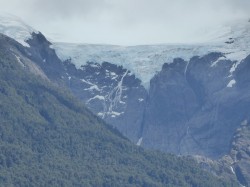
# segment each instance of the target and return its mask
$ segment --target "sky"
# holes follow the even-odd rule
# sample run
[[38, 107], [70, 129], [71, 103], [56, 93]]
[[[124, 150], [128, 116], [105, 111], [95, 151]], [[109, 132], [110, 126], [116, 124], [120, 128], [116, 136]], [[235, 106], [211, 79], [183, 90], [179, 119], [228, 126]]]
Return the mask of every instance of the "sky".
[[207, 35], [220, 25], [240, 19], [246, 19], [250, 18], [250, 0], [0, 0], [0, 11], [10, 13], [19, 17], [34, 28], [42, 32], [47, 37], [54, 41], [77, 43], [128, 45], [161, 44], [166, 43], [189, 43], [200, 42], [207, 40]]

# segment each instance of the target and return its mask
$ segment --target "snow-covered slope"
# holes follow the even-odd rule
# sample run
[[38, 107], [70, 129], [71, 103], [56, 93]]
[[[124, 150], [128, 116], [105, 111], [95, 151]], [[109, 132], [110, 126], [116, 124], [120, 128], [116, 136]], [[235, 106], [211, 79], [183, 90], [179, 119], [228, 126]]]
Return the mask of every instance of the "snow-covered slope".
[[14, 39], [26, 47], [29, 47], [29, 45], [26, 41], [30, 38], [31, 38], [31, 33], [33, 32], [37, 33], [37, 31], [23, 22], [21, 19], [13, 15], [7, 14], [0, 14], [0, 33], [4, 34]]
[[[187, 61], [194, 56], [203, 56], [211, 52], [221, 52], [225, 54], [225, 59], [227, 58], [234, 61], [237, 61], [232, 68], [230, 72], [231, 73], [236, 69], [241, 60], [250, 54], [250, 22], [246, 20], [239, 20], [214, 29], [212, 33], [208, 33], [210, 39], [207, 43], [191, 44], [174, 44], [158, 45], [124, 46], [104, 45], [82, 44], [58, 43], [54, 43], [53, 47], [58, 55], [63, 60], [71, 59], [77, 68], [81, 68], [81, 66], [86, 64], [88, 61], [100, 63], [106, 61], [117, 65], [121, 65], [133, 73], [142, 81], [142, 85], [146, 88], [149, 88], [149, 83], [153, 76], [159, 71], [164, 63], [172, 63], [174, 58], [182, 58]], [[26, 24], [20, 19], [12, 15], [4, 14], [0, 15], [0, 32], [16, 40], [24, 46], [29, 47], [29, 44], [25, 41], [30, 38], [32, 32], [37, 32], [36, 30]], [[224, 59], [219, 59], [218, 62], [215, 62], [212, 67], [216, 66], [219, 61]]]
[[[155, 45], [133, 46], [124, 46], [102, 45], [78, 44], [58, 43], [54, 43], [53, 47], [54, 47], [57, 53], [62, 60], [71, 59], [74, 64], [79, 68], [87, 62], [90, 61], [100, 63], [105, 61], [119, 65], [120, 65], [132, 71], [138, 78], [142, 80], [142, 84], [147, 88], [149, 87], [149, 82], [156, 72], [160, 71], [163, 64], [172, 62], [174, 58], [182, 58], [187, 61], [194, 56], [202, 56], [211, 52], [221, 52], [225, 54], [225, 59], [227, 58], [231, 60], [239, 62], [250, 54], [250, 23], [246, 20], [241, 20], [222, 26], [221, 26], [214, 30], [210, 37], [212, 41], [200, 44], [177, 44]], [[236, 68], [232, 68], [233, 71]]]

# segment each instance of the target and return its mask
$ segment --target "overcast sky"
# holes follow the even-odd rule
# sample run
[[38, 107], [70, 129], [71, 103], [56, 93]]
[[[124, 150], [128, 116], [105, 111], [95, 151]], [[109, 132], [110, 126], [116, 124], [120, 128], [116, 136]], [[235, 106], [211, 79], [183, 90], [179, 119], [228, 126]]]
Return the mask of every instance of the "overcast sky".
[[48, 37], [56, 41], [91, 43], [98, 43], [128, 45], [168, 43], [176, 43], [197, 42], [205, 38], [201, 33], [209, 32], [218, 25], [225, 23], [231, 20], [235, 20], [243, 18], [250, 18], [250, 0], [0, 0], [0, 11], [8, 12], [21, 17], [24, 21], [43, 33]]

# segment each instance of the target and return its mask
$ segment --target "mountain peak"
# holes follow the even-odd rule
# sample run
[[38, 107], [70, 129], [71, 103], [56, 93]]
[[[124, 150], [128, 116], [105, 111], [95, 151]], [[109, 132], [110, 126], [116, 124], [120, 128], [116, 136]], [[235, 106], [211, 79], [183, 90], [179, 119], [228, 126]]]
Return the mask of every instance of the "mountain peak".
[[4, 34], [14, 39], [24, 46], [27, 47], [29, 47], [29, 45], [26, 41], [32, 37], [32, 33], [34, 32], [37, 33], [37, 31], [22, 21], [20, 18], [10, 14], [4, 13], [5, 14], [0, 14], [0, 33]]

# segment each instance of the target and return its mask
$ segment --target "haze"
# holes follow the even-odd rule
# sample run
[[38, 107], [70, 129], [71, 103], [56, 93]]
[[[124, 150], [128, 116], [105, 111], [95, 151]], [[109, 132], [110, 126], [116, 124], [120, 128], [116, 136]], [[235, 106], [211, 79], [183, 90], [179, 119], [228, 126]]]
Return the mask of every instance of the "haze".
[[49, 38], [54, 41], [77, 43], [89, 43], [127, 45], [159, 44], [166, 43], [188, 43], [201, 42], [209, 39], [205, 36], [219, 25], [232, 21], [236, 21], [239, 19], [248, 19], [250, 10], [250, 0], [152, 0], [0, 0], [1, 5], [0, 10], [6, 12], [13, 14], [21, 18], [28, 24], [45, 34]]

